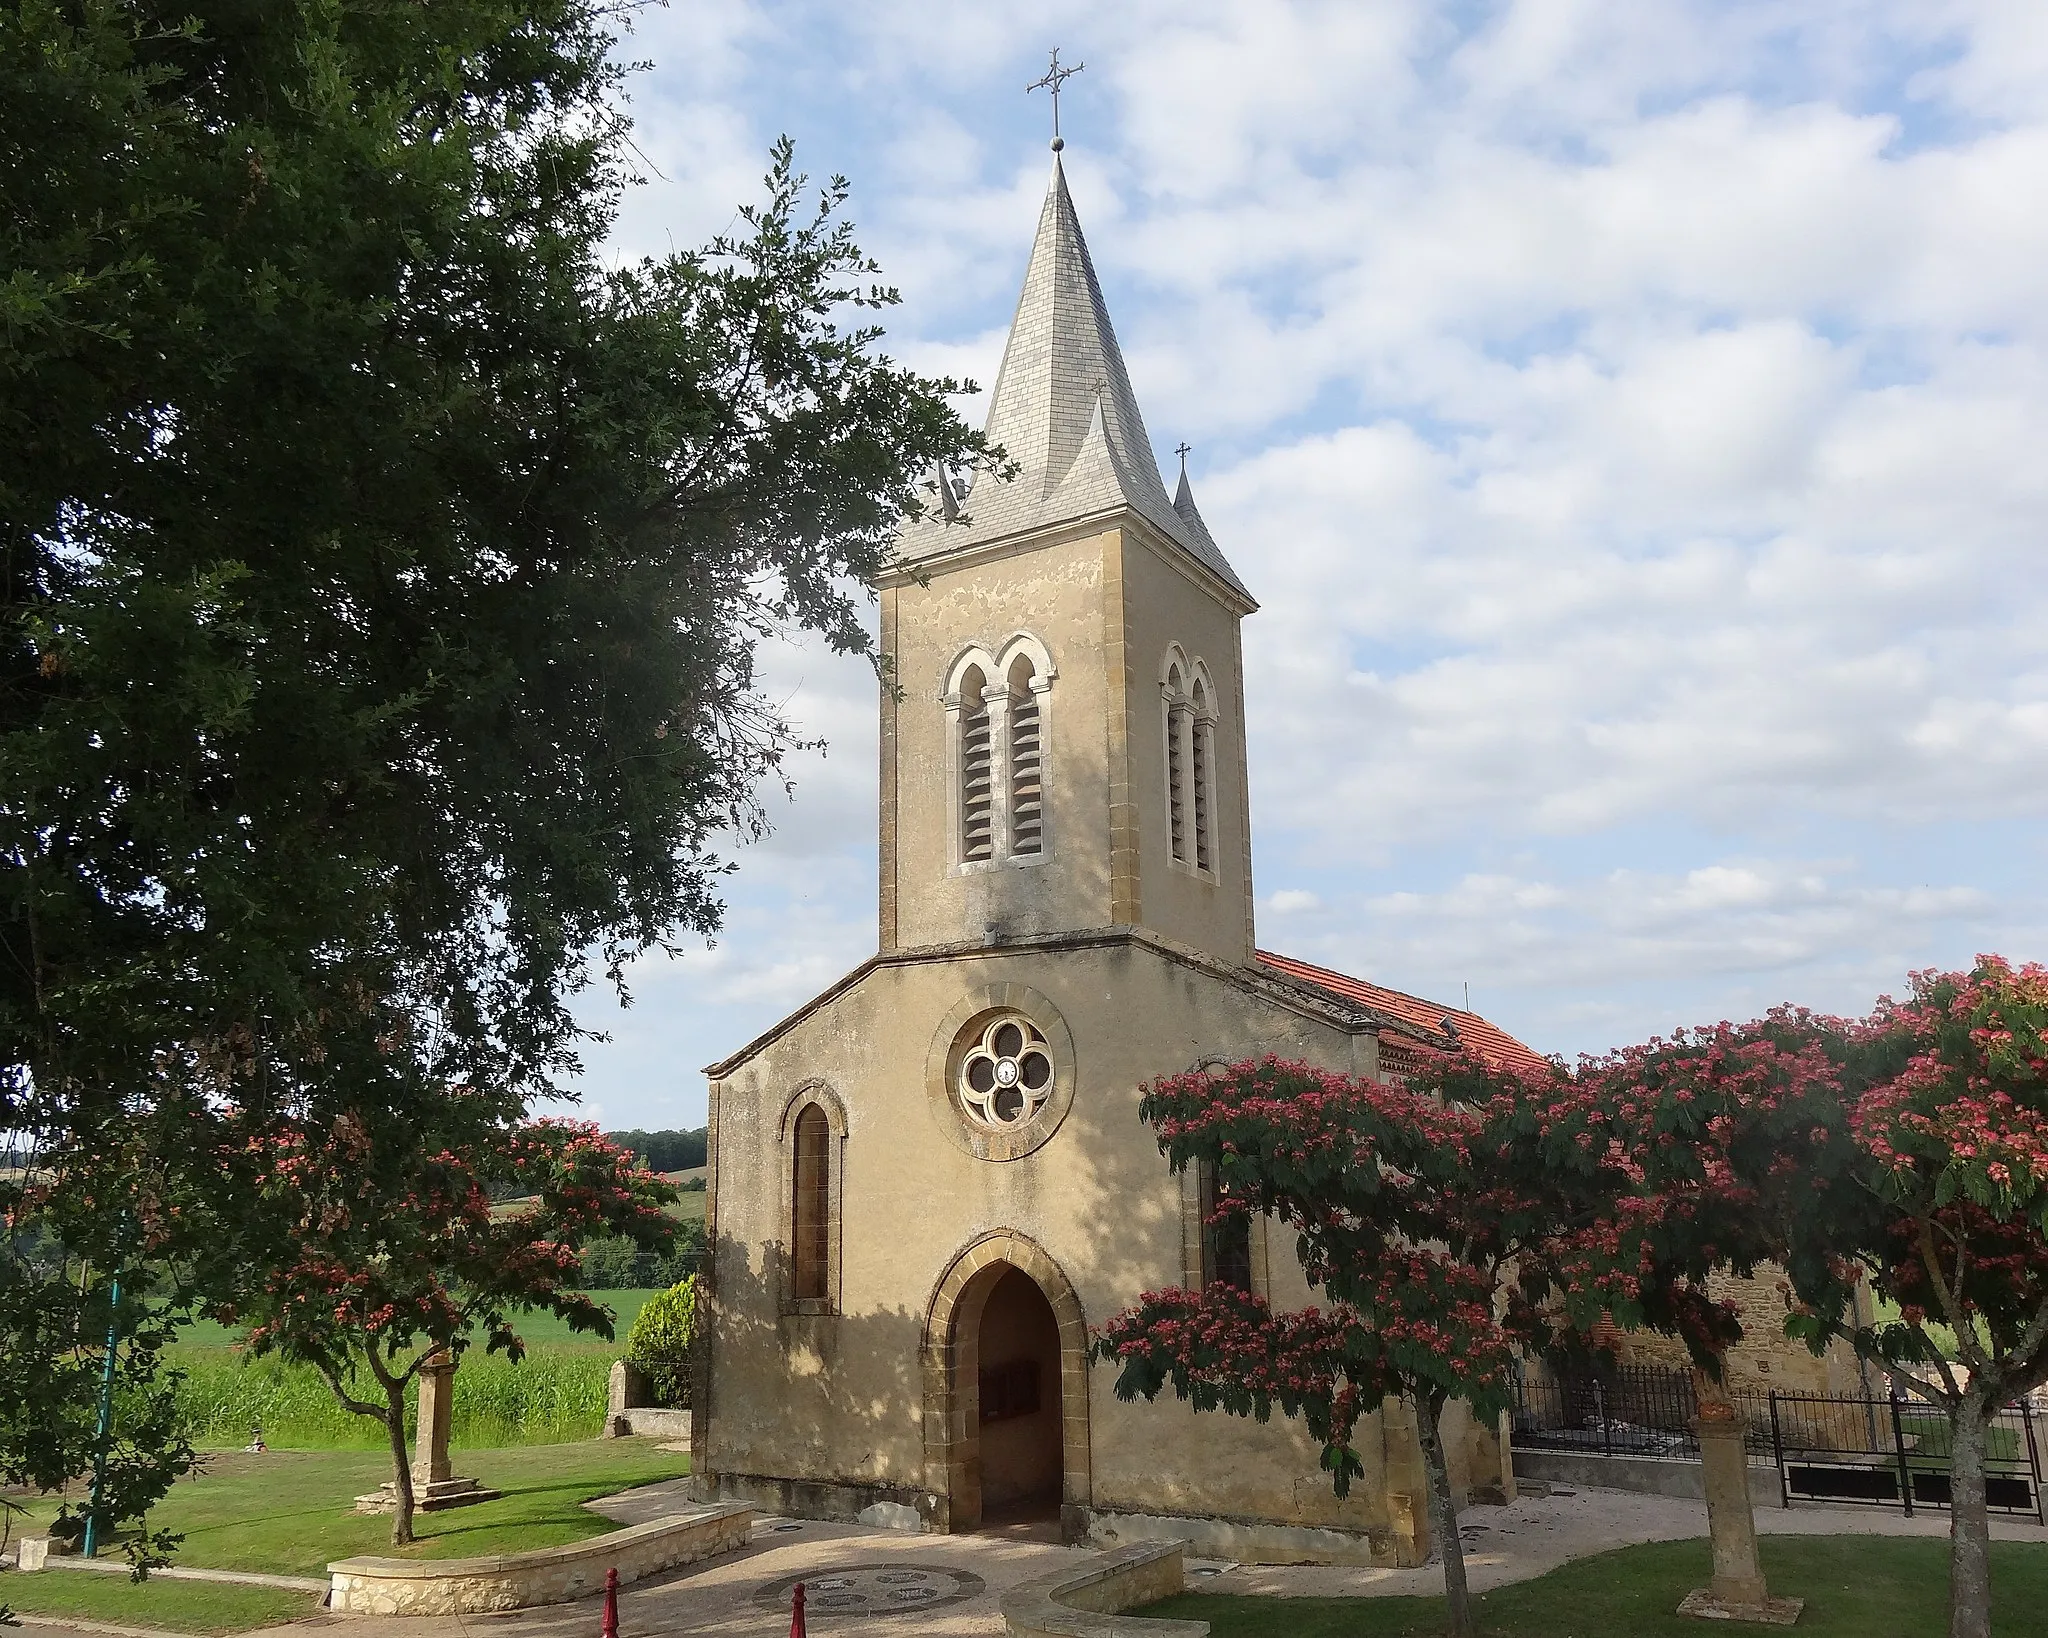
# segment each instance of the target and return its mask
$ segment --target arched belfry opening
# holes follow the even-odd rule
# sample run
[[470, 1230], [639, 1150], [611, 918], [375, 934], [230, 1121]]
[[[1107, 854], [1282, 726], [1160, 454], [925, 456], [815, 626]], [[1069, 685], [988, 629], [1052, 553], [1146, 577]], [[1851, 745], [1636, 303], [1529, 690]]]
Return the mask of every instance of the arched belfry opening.
[[940, 1282], [928, 1313], [924, 1343], [924, 1375], [927, 1511], [935, 1528], [952, 1533], [1058, 1519], [1063, 1537], [1076, 1534], [1090, 1500], [1086, 1328], [1078, 1302], [1062, 1271], [1032, 1240], [1013, 1232], [998, 1232], [967, 1248]]

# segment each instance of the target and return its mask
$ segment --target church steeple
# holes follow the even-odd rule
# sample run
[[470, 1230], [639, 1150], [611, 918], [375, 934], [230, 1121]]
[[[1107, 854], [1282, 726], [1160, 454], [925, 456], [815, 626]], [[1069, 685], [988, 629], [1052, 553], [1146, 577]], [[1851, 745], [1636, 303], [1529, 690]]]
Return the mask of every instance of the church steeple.
[[1178, 496], [1169, 499], [1057, 154], [988, 415], [986, 433], [1018, 470], [1005, 482], [984, 470], [963, 498], [946, 481], [937, 506], [898, 536], [898, 563], [881, 578], [881, 638], [900, 685], [882, 698], [880, 942], [887, 951], [1143, 932], [1236, 964], [1254, 952], [1239, 620], [1256, 606], [1203, 523], [1183, 467]]
[[920, 562], [1006, 537], [1128, 510], [1134, 512], [1241, 596], [1250, 597], [1190, 506], [1193, 523], [1168, 499], [1057, 153], [1028, 268], [991, 400], [985, 431], [1021, 469], [1007, 484], [980, 473], [961, 508], [966, 523], [929, 520], [906, 530], [898, 549], [905, 562]]

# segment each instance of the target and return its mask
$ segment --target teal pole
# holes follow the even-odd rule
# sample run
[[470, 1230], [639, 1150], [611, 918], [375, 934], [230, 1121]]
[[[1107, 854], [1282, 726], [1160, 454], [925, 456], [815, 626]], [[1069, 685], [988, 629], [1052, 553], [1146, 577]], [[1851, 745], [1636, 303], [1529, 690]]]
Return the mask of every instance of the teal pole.
[[106, 1463], [111, 1430], [112, 1399], [118, 1337], [118, 1306], [120, 1298], [120, 1283], [117, 1275], [110, 1283], [110, 1314], [103, 1367], [94, 1458], [94, 1475], [81, 1555], [89, 1559], [96, 1555], [98, 1530], [106, 1477]]

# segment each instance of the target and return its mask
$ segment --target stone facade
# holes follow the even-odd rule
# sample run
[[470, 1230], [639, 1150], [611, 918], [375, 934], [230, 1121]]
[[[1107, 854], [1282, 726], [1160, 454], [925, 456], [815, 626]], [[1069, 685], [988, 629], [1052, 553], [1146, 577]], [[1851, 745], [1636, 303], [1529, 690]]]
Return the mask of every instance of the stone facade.
[[755, 1512], [746, 1506], [710, 1506], [687, 1516], [628, 1527], [583, 1542], [525, 1553], [450, 1560], [409, 1560], [363, 1557], [330, 1563], [329, 1610], [339, 1614], [402, 1616], [487, 1614], [571, 1601], [603, 1590], [608, 1569], [617, 1568], [621, 1585], [747, 1546]]

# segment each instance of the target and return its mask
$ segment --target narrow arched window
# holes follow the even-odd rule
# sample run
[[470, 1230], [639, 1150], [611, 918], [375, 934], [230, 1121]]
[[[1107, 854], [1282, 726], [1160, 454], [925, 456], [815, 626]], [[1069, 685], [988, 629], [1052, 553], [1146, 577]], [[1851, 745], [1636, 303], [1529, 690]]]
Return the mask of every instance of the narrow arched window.
[[977, 667], [970, 667], [960, 683], [959, 742], [961, 848], [964, 861], [980, 861], [994, 857], [994, 801], [991, 728], [984, 673]]
[[1167, 792], [1170, 828], [1170, 855], [1175, 862], [1186, 862], [1187, 856], [1188, 806], [1186, 796], [1188, 750], [1186, 746], [1188, 714], [1183, 673], [1177, 663], [1169, 668], [1166, 683], [1166, 714]]
[[1042, 852], [1044, 783], [1041, 699], [1033, 686], [1035, 675], [1030, 658], [1021, 656], [1012, 665], [1008, 680], [1010, 699], [1009, 719], [1010, 849], [1014, 855], [1032, 855]]
[[1213, 762], [1213, 721], [1207, 687], [1199, 676], [1192, 687], [1190, 745], [1194, 846], [1194, 861], [1198, 870], [1207, 871], [1213, 869], [1213, 845], [1212, 832], [1214, 804], [1211, 777]]
[[831, 1133], [825, 1110], [813, 1103], [802, 1110], [795, 1123], [792, 1189], [793, 1212], [792, 1233], [795, 1297], [799, 1300], [826, 1300], [829, 1295], [829, 1277]]
[[1199, 1205], [1202, 1227], [1202, 1270], [1204, 1286], [1218, 1282], [1250, 1294], [1253, 1290], [1250, 1212], [1234, 1211], [1218, 1216], [1218, 1208], [1222, 1201], [1214, 1172], [1206, 1162], [1201, 1164]]

